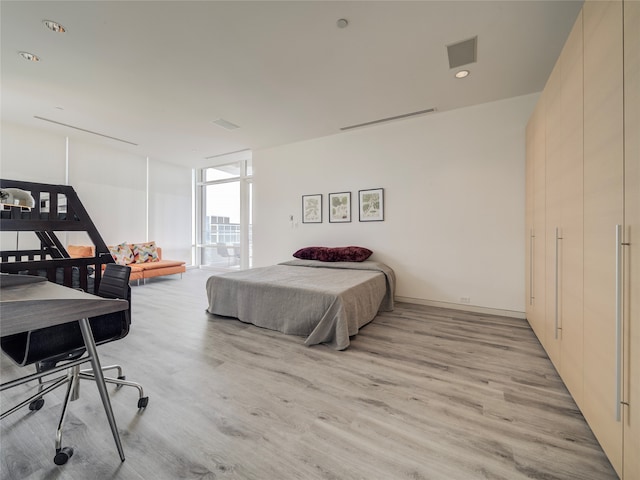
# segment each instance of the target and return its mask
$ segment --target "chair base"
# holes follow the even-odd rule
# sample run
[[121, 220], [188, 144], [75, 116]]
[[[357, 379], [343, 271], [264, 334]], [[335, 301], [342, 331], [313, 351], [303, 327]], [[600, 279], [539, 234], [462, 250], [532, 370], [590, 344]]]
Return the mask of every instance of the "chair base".
[[[118, 374], [117, 378], [108, 377], [104, 377], [104, 381], [107, 383], [115, 384], [119, 390], [123, 386], [129, 386], [138, 389], [139, 395], [138, 404], [138, 408], [145, 408], [148, 404], [148, 396], [144, 396], [144, 391], [142, 385], [136, 382], [127, 381], [125, 376], [122, 373], [122, 367], [118, 365], [113, 365], [102, 367], [103, 372], [110, 370], [117, 370]], [[92, 370], [88, 369], [79, 371], [79, 378], [87, 380], [95, 380]]]
[[[73, 448], [62, 446], [62, 429], [69, 403], [79, 398], [79, 380], [96, 380], [92, 369], [80, 370], [79, 365], [73, 365], [68, 368], [66, 374], [44, 381], [38, 377], [38, 392], [29, 398], [2, 414], [2, 418], [16, 411], [23, 406], [28, 405], [30, 410], [35, 411], [40, 410], [44, 404], [44, 396], [60, 386], [67, 385], [65, 397], [56, 433], [56, 438], [54, 464], [59, 465], [64, 465], [73, 454]], [[122, 373], [122, 367], [118, 365], [109, 365], [101, 368], [102, 371], [117, 370], [118, 378], [104, 377], [106, 383], [115, 384], [119, 390], [123, 386], [135, 387], [139, 391], [138, 408], [143, 409], [148, 405], [149, 397], [144, 395], [144, 391], [142, 385], [136, 382], [127, 381]], [[45, 387], [46, 383], [51, 385]]]

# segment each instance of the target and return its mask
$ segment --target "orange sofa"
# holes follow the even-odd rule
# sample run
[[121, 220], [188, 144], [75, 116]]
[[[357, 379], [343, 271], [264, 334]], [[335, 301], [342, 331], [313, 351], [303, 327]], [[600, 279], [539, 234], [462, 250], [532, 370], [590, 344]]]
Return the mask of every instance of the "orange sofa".
[[[140, 263], [127, 263], [131, 268], [131, 273], [130, 280], [137, 280], [138, 284], [141, 279], [144, 283], [146, 279], [154, 277], [176, 274], [183, 274], [186, 270], [185, 261], [166, 260], [162, 258], [162, 249], [156, 246], [157, 260]], [[72, 258], [85, 257], [91, 257], [95, 256], [94, 250], [94, 246], [85, 246], [69, 245], [66, 250]]]
[[144, 281], [149, 278], [174, 274], [183, 274], [186, 270], [185, 262], [181, 261], [169, 260], [162, 259], [162, 249], [157, 247], [158, 261], [139, 263], [128, 264], [131, 268], [131, 273], [130, 280], [138, 280], [142, 279]]

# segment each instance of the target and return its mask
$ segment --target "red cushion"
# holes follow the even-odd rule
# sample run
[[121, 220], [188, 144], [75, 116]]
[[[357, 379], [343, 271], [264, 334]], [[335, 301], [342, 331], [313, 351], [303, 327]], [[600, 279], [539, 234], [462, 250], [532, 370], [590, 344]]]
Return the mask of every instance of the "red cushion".
[[306, 247], [299, 250], [294, 253], [293, 256], [300, 259], [311, 260], [316, 260], [326, 262], [361, 262], [370, 257], [373, 252], [367, 248], [355, 246], [349, 246], [345, 247]]

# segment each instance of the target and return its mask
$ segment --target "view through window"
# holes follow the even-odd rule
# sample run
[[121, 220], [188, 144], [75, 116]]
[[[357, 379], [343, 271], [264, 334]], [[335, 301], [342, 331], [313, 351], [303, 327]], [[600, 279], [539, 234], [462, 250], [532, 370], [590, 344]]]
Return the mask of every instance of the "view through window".
[[251, 266], [251, 201], [252, 171], [250, 158], [228, 164], [205, 168], [199, 171], [199, 180], [197, 186], [199, 221], [198, 241], [196, 248], [196, 262], [201, 267], [225, 270], [248, 268]]

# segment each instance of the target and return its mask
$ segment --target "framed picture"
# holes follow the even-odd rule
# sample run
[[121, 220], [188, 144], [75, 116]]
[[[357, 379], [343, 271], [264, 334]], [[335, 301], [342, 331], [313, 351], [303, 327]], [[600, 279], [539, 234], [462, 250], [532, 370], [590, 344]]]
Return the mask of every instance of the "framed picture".
[[363, 222], [372, 221], [384, 221], [384, 193], [382, 188], [377, 189], [361, 190], [359, 192], [359, 221]]
[[302, 195], [302, 223], [322, 223], [322, 194], [317, 194], [313, 195]]
[[329, 193], [329, 222], [334, 223], [351, 222], [351, 192], [342, 192], [338, 193]]

